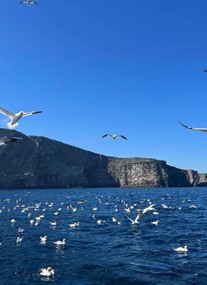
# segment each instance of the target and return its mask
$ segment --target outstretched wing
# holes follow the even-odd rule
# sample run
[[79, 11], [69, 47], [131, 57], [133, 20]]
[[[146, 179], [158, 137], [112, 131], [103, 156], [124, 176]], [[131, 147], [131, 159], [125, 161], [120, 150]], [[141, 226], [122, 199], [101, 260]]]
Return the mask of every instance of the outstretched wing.
[[7, 116], [11, 119], [15, 116], [15, 114], [10, 112], [10, 111], [3, 109], [5, 108], [0, 107], [0, 113], [1, 113]]
[[124, 136], [122, 135], [121, 135], [120, 136], [120, 137], [126, 140], [128, 139]]
[[151, 205], [146, 208], [142, 210], [142, 214], [145, 214], [147, 211], [156, 210], [152, 207], [156, 205], [155, 204], [153, 204]]
[[23, 117], [28, 116], [35, 114], [38, 114], [43, 112], [41, 111], [33, 111], [29, 112], [24, 112]]
[[129, 217], [126, 215], [126, 216], [131, 223], [134, 223], [134, 220], [133, 220]]
[[185, 125], [179, 121], [178, 121], [182, 126], [186, 128], [191, 130], [200, 131], [207, 132], [207, 128], [196, 128], [190, 127], [186, 125]]
[[101, 137], [103, 138], [109, 136], [114, 137], [110, 134], [106, 134]]

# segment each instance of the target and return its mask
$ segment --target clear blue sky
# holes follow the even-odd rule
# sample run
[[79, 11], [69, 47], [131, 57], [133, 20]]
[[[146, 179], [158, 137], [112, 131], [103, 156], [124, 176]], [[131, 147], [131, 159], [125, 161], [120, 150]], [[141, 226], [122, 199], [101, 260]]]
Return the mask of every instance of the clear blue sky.
[[[29, 7], [22, 5], [16, 0], [1, 0], [0, 23], [0, 106], [13, 112], [37, 110], [43, 110], [42, 114], [22, 119], [16, 130], [29, 135], [40, 135], [95, 152], [116, 157], [145, 157], [166, 160], [168, 164], [185, 169], [194, 169], [200, 172], [207, 172], [207, 133], [191, 131], [181, 127], [177, 120], [194, 127], [207, 127], [207, 74], [202, 71], [207, 65], [207, 0], [181, 0], [36, 0], [40, 4]], [[102, 134], [109, 133], [121, 133], [128, 137], [128, 141], [120, 139], [113, 141], [109, 138], [101, 139]], [[0, 114], [0, 128], [5, 127], [5, 117]]]

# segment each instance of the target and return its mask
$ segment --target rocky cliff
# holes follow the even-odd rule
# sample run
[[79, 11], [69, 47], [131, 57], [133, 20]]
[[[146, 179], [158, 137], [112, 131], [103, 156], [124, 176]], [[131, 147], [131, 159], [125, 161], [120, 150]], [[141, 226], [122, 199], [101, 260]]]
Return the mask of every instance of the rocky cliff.
[[27, 136], [14, 130], [0, 129], [0, 137], [6, 136], [10, 137], [15, 136], [22, 137], [22, 140], [6, 145], [0, 145], [0, 188], [33, 188], [66, 187], [172, 187], [207, 186], [207, 175], [192, 171], [183, 170], [167, 165], [165, 161], [143, 158], [119, 158], [109, 157], [91, 152], [53, 140], [44, 137], [32, 136]]

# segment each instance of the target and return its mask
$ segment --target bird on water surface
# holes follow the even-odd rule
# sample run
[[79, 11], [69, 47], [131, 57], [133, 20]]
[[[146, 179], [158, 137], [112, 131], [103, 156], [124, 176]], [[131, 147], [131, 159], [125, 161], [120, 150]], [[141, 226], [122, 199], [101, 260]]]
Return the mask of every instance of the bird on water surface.
[[5, 115], [10, 118], [10, 122], [7, 123], [7, 125], [9, 129], [13, 129], [18, 125], [18, 121], [23, 117], [24, 117], [40, 113], [42, 113], [42, 111], [35, 111], [27, 112], [21, 111], [15, 114], [1, 107], [0, 108], [0, 113], [4, 114]]
[[179, 253], [187, 253], [188, 251], [187, 245], [186, 245], [183, 247], [174, 248], [173, 250]]
[[40, 275], [44, 277], [49, 277], [54, 275], [54, 273], [55, 273], [53, 268], [49, 267], [45, 268], [41, 268], [41, 270]]

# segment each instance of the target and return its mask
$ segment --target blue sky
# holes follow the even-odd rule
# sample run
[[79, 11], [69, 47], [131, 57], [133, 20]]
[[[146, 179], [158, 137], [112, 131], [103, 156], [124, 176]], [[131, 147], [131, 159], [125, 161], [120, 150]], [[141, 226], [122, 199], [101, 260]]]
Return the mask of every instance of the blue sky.
[[[168, 164], [185, 169], [192, 169], [207, 173], [207, 134], [188, 130], [178, 125], [178, 120], [188, 125], [196, 127], [207, 127], [206, 105], [207, 101], [207, 73], [201, 71], [207, 67], [207, 53], [206, 18], [207, 4], [206, 0], [194, 1], [188, 0], [97, 0], [36, 0], [40, 4], [28, 7], [15, 0], [1, 0], [0, 21], [0, 106], [13, 112], [37, 110], [43, 110], [42, 114], [22, 119], [16, 130], [29, 135], [40, 135], [88, 150], [106, 155], [120, 157], [145, 157], [166, 160]], [[120, 139], [113, 141], [109, 138], [100, 139], [104, 133], [121, 133], [128, 137], [128, 141]], [[0, 128], [5, 127], [5, 117], [0, 114]]]

